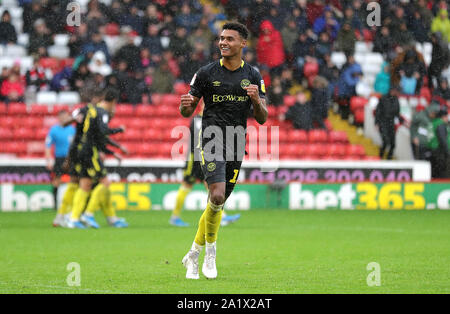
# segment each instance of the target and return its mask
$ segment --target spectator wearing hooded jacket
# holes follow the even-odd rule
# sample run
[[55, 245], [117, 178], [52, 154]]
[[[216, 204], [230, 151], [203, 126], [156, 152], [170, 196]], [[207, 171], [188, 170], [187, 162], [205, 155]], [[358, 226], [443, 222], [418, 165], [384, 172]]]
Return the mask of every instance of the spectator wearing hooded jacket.
[[448, 14], [447, 9], [441, 9], [439, 12], [438, 16], [435, 17], [432, 22], [431, 29], [432, 32], [440, 32], [443, 36], [447, 42], [450, 42], [450, 21], [448, 17]]
[[315, 33], [317, 35], [323, 32], [327, 32], [332, 40], [336, 39], [340, 26], [339, 22], [334, 18], [333, 13], [330, 8], [326, 8], [323, 14], [323, 15], [316, 19], [313, 25], [313, 29]]
[[277, 30], [276, 30], [271, 22], [266, 20], [261, 23], [260, 30], [262, 31], [258, 40], [257, 49], [257, 60], [259, 64], [268, 66], [272, 70], [276, 68], [281, 66], [285, 61], [285, 56], [283, 43], [281, 33]]
[[390, 88], [390, 77], [389, 64], [388, 62], [384, 62], [381, 67], [381, 71], [377, 74], [374, 85], [374, 91], [381, 94], [381, 95], [385, 95], [389, 92]]
[[11, 16], [8, 10], [5, 10], [2, 15], [0, 25], [0, 44], [13, 44], [17, 42], [17, 36], [16, 31], [14, 27], [11, 23]]

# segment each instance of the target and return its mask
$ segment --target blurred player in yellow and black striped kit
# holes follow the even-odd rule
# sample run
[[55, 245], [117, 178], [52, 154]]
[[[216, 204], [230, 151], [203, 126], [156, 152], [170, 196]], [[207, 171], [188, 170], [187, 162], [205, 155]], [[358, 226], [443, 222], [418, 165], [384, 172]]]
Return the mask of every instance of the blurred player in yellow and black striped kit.
[[[199, 138], [202, 126], [202, 119], [204, 104], [205, 103], [199, 102], [200, 110], [199, 114], [192, 118], [190, 126], [190, 150], [188, 154], [184, 171], [184, 177], [183, 182], [180, 187], [177, 194], [175, 206], [169, 222], [172, 225], [179, 227], [186, 227], [190, 225], [181, 219], [181, 212], [186, 198], [191, 191], [194, 185], [197, 181], [204, 182], [206, 189], [208, 189], [201, 166], [201, 152], [199, 142]], [[221, 225], [224, 226], [234, 222], [240, 218], [240, 214], [232, 215], [227, 215], [223, 211], [222, 216]]]
[[94, 218], [94, 212], [101, 208], [106, 216], [109, 224], [115, 227], [127, 227], [126, 222], [115, 215], [115, 211], [111, 204], [110, 198], [109, 183], [106, 177], [107, 172], [103, 164], [101, 154], [111, 154], [119, 158], [117, 154], [108, 149], [106, 145], [112, 145], [118, 147], [125, 152], [119, 145], [109, 139], [108, 135], [122, 132], [124, 128], [110, 129], [108, 126], [108, 122], [113, 115], [118, 97], [117, 91], [110, 89], [105, 92], [103, 100], [96, 105], [89, 105], [75, 118], [80, 121], [83, 118], [79, 142], [76, 146], [76, 153], [72, 162], [76, 175], [79, 179], [79, 185], [74, 194], [71, 216], [67, 226], [70, 228], [85, 228], [85, 226], [80, 220], [89, 226], [96, 228], [99, 227]]

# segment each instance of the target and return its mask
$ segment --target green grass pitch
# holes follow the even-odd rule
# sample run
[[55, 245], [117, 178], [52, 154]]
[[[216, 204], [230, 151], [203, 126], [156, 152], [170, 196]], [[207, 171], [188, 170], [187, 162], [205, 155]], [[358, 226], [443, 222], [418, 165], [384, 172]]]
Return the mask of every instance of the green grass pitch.
[[[96, 217], [103, 227], [98, 230], [72, 230], [51, 228], [54, 212], [20, 213], [0, 213], [0, 293], [232, 293], [450, 293], [450, 211], [302, 211], [255, 210], [242, 213], [241, 221], [220, 230], [217, 248], [217, 264], [219, 275], [216, 280], [208, 280], [203, 277], [195, 281], [184, 279], [185, 271], [180, 260], [191, 246], [200, 212], [183, 212], [183, 218], [195, 226], [181, 229], [167, 225], [170, 212], [120, 212], [130, 223], [129, 229], [112, 229], [106, 225], [100, 212]], [[78, 262], [81, 268], [81, 287], [69, 287], [65, 281], [70, 272], [66, 268], [69, 262]], [[372, 261], [380, 264], [381, 286], [368, 287], [366, 280], [370, 272], [366, 267]]]

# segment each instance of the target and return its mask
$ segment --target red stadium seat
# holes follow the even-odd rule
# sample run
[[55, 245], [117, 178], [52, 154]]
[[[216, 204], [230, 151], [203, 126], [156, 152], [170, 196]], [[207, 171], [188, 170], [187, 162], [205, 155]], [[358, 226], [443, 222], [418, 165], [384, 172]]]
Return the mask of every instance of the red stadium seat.
[[35, 138], [35, 133], [33, 129], [27, 128], [19, 128], [14, 130], [14, 139], [17, 141], [30, 140]]
[[137, 129], [127, 129], [122, 135], [122, 139], [126, 141], [141, 141], [142, 139], [142, 133]]
[[32, 115], [48, 115], [49, 113], [49, 107], [45, 105], [42, 105], [34, 104], [31, 106], [30, 113]]
[[21, 142], [7, 142], [2, 145], [4, 149], [5, 152], [15, 154], [26, 154], [27, 152], [27, 146], [25, 143]]
[[105, 27], [105, 34], [109, 36], [116, 36], [120, 34], [120, 29], [118, 24], [114, 23], [107, 23]]
[[330, 131], [328, 137], [330, 143], [348, 143], [348, 137], [345, 131]]
[[354, 120], [356, 124], [361, 125], [364, 123], [365, 116], [364, 109], [359, 109], [354, 112]]
[[8, 107], [8, 114], [11, 115], [27, 115], [28, 113], [26, 104], [22, 103], [10, 103]]
[[157, 109], [155, 106], [151, 105], [140, 105], [136, 107], [135, 115], [141, 117], [153, 117], [157, 111]]
[[142, 138], [146, 141], [150, 141], [161, 140], [162, 138], [161, 130], [153, 128], [149, 128], [149, 129], [144, 130], [142, 134]]
[[5, 104], [4, 103], [0, 103], [0, 115], [6, 114], [7, 112], [7, 108]]
[[186, 94], [188, 93], [190, 89], [190, 85], [185, 83], [179, 82], [178, 82], [174, 84], [174, 93], [178, 95]]
[[327, 156], [332, 158], [333, 159], [340, 159], [344, 157], [346, 153], [346, 146], [343, 144], [330, 144], [326, 147], [327, 149], [326, 154]]
[[51, 69], [53, 73], [56, 73], [60, 71], [61, 69], [61, 65], [59, 59], [55, 58], [48, 57], [44, 58], [41, 58], [39, 61], [40, 66]]
[[360, 158], [364, 158], [366, 154], [365, 155], [365, 151], [364, 146], [360, 145], [353, 145], [351, 144], [347, 146], [347, 153], [346, 151], [347, 156]]
[[41, 129], [37, 129], [35, 137], [36, 141], [37, 140], [45, 141], [43, 140], [45, 139], [47, 135], [49, 130], [45, 128], [39, 128]]
[[304, 76], [307, 78], [317, 75], [319, 71], [319, 67], [318, 63], [314, 62], [307, 62], [304, 66], [303, 71], [304, 69]]
[[353, 96], [350, 100], [350, 110], [353, 112], [357, 110], [358, 109], [364, 108], [365, 104], [369, 103], [368, 102], [368, 100], [366, 98], [358, 96]]
[[308, 140], [308, 135], [306, 131], [304, 130], [293, 130], [288, 133], [289, 140], [290, 142], [299, 143], [306, 143]]
[[134, 108], [132, 105], [124, 104], [120, 104], [116, 106], [116, 111], [115, 113], [116, 115], [121, 117], [126, 116], [133, 116], [134, 114]]
[[31, 116], [27, 116], [29, 117], [24, 118], [24, 125], [30, 128], [34, 128], [38, 129], [43, 127], [44, 124], [43, 119], [42, 117]]
[[289, 107], [295, 104], [296, 100], [295, 96], [289, 95], [285, 95], [284, 98], [284, 105], [288, 107]]
[[326, 131], [324, 130], [310, 130], [308, 134], [308, 139], [310, 143], [317, 143], [326, 142], [328, 138], [328, 135]]
[[326, 154], [326, 145], [324, 144], [308, 144], [306, 147], [306, 155], [311, 157], [315, 159], [316, 158], [320, 158]]
[[0, 140], [11, 140], [13, 137], [13, 132], [10, 128], [6, 128], [2, 127], [1, 129], [0, 127]]
[[163, 94], [162, 99], [162, 101], [161, 101], [163, 105], [174, 106], [176, 106], [178, 109], [178, 106], [180, 102], [180, 97], [179, 95], [169, 94]]

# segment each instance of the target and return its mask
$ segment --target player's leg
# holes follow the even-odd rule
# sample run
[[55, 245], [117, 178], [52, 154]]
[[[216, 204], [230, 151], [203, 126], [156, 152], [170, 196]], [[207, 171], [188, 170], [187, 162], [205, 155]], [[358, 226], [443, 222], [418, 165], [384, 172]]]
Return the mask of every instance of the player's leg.
[[128, 223], [126, 222], [124, 218], [120, 218], [116, 215], [116, 211], [112, 203], [111, 194], [110, 184], [109, 179], [105, 178], [101, 181], [104, 187], [101, 199], [101, 208], [104, 215], [109, 225], [116, 228], [123, 228], [128, 227]]
[[184, 181], [180, 186], [179, 190], [178, 190], [174, 209], [171, 216], [169, 223], [172, 225], [181, 227], [185, 227], [189, 226], [189, 224], [184, 222], [181, 218], [181, 212], [186, 198], [192, 189], [193, 185], [191, 180], [190, 179], [185, 177]]
[[102, 191], [104, 187], [103, 184], [96, 179], [93, 183], [92, 190], [84, 212], [81, 217], [81, 221], [90, 227], [97, 229], [100, 227], [96, 221], [94, 217], [95, 212], [101, 208], [101, 203]]
[[74, 197], [72, 210], [70, 222], [68, 226], [70, 228], [84, 228], [84, 225], [80, 222], [80, 218], [87, 204], [90, 195], [92, 183], [92, 179], [85, 176], [81, 178], [80, 177], [79, 186], [75, 193]]
[[72, 175], [70, 181], [67, 185], [67, 187], [63, 196], [61, 206], [58, 208], [57, 215], [53, 223], [53, 226], [65, 226], [67, 222], [70, 218], [70, 213], [72, 209], [73, 200], [75, 192], [78, 188], [78, 177]]

